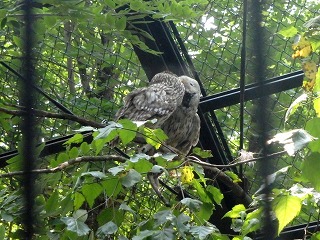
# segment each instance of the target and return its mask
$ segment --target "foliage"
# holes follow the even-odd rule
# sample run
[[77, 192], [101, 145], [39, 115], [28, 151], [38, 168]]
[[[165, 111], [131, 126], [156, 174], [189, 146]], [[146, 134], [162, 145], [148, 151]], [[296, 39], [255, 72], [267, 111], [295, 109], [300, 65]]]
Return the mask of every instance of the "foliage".
[[[209, 222], [216, 209], [223, 205], [224, 196], [218, 188], [211, 183], [216, 179], [207, 179], [203, 167], [193, 163], [181, 164], [186, 159], [173, 153], [158, 153], [153, 156], [137, 153], [138, 147], [134, 139], [139, 134], [147, 137], [146, 141], [157, 149], [166, 138], [162, 131], [149, 129], [142, 123], [121, 120], [117, 123], [111, 122], [104, 128], [96, 129], [87, 127], [83, 128], [65, 143], [66, 151], [40, 159], [39, 168], [54, 168], [71, 160], [86, 156], [103, 156], [110, 154], [108, 144], [119, 138], [118, 147], [129, 155], [127, 160], [84, 161], [55, 172], [38, 175], [37, 181], [36, 214], [39, 220], [36, 230], [38, 239], [216, 239], [250, 239], [248, 235], [260, 231], [263, 195], [256, 193], [253, 206], [236, 205], [223, 217], [232, 219], [231, 228], [237, 233], [233, 236], [220, 233], [216, 226]], [[135, 27], [145, 16], [150, 15], [155, 19], [174, 20], [178, 25], [178, 29], [192, 56], [208, 94], [238, 87], [240, 61], [237, 56], [241, 39], [241, 28], [238, 20], [242, 5], [237, 1], [210, 2], [204, 1], [138, 1], [109, 0], [103, 1], [63, 1], [47, 0], [36, 2], [35, 10], [37, 21], [36, 32], [36, 60], [40, 86], [61, 101], [78, 115], [99, 121], [105, 118], [112, 118], [114, 107], [131, 88], [145, 84], [145, 74], [136, 67], [138, 60], [132, 53], [133, 46], [154, 54], [161, 54], [148, 48], [136, 33], [152, 39], [149, 34]], [[282, 63], [268, 62], [269, 77], [300, 68], [299, 59], [306, 76], [304, 87], [306, 93], [289, 107], [285, 116], [288, 123], [295, 116], [311, 109], [316, 115], [306, 123], [305, 129], [312, 136], [318, 139], [309, 143], [310, 152], [295, 152], [302, 149], [294, 149], [293, 155], [302, 154], [303, 160], [294, 172], [285, 171], [275, 172], [275, 183], [285, 173], [295, 180], [288, 188], [273, 185], [272, 204], [278, 234], [295, 219], [308, 221], [311, 213], [318, 216], [320, 201], [318, 171], [320, 147], [319, 84], [320, 75], [316, 62], [310, 58], [319, 50], [318, 19], [314, 17], [304, 28], [292, 27], [299, 10], [294, 8], [285, 17], [279, 9], [292, 4], [287, 1], [276, 1], [266, 12], [266, 29], [274, 42], [267, 52], [276, 59], [282, 59]], [[24, 23], [21, 17], [22, 7], [20, 2], [5, 0], [0, 3], [1, 60], [11, 64], [18, 70], [22, 64], [22, 32]], [[10, 178], [0, 178], [0, 211], [1, 217], [0, 238], [21, 239], [23, 234], [21, 214], [23, 210], [20, 185], [22, 180], [18, 175]], [[1, 112], [0, 122], [5, 132], [1, 136], [1, 147], [5, 150], [18, 148], [19, 138], [19, 118]], [[57, 121], [41, 118], [41, 133], [39, 138], [49, 139], [78, 129], [77, 125], [68, 121]], [[13, 108], [4, 104], [19, 102], [15, 78], [3, 72], [5, 91], [0, 95], [1, 107]], [[292, 37], [299, 32], [300, 36], [293, 41], [293, 57], [297, 60], [291, 69], [290, 62], [279, 49], [288, 45], [280, 37]], [[236, 106], [217, 113], [219, 119], [223, 119], [226, 126], [235, 126]], [[152, 186], [147, 176], [150, 172], [157, 175], [161, 181], [181, 193], [171, 195], [162, 189], [163, 185]], [[21, 159], [20, 154], [8, 161], [9, 165], [1, 173], [20, 170]], [[238, 136], [234, 137], [236, 126], [226, 131], [231, 144], [237, 146]], [[47, 100], [41, 99], [38, 108], [54, 112], [55, 108], [48, 104]], [[211, 152], [194, 149], [194, 155], [204, 158], [211, 157]], [[165, 205], [152, 187], [159, 188], [171, 205]], [[225, 174], [236, 184], [242, 180], [234, 173], [228, 170]], [[85, 141], [85, 131], [94, 131], [94, 140], [90, 143]], [[280, 120], [284, 117], [283, 111], [275, 111]], [[104, 72], [110, 78], [101, 78], [103, 68], [109, 70]], [[303, 14], [304, 19], [310, 18], [311, 13], [307, 11]], [[276, 35], [280, 25], [286, 26]], [[313, 238], [317, 239], [320, 233], [314, 233]], [[217, 21], [224, 16], [228, 21]], [[114, 91], [103, 92], [107, 87]], [[291, 55], [291, 48], [284, 53]], [[313, 5], [312, 9], [317, 10], [318, 5]], [[202, 24], [211, 21], [211, 25]]]

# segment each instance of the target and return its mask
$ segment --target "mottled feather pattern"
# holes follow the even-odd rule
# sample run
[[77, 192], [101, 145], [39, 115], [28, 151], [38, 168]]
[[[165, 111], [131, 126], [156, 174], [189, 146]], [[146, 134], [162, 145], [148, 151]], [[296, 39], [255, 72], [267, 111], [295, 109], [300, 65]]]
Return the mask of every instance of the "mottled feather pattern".
[[179, 77], [185, 87], [185, 93], [181, 104], [165, 122], [162, 126], [162, 128], [169, 137], [165, 143], [175, 148], [185, 154], [189, 152], [192, 146], [194, 146], [198, 143], [200, 131], [200, 119], [197, 113], [197, 111], [200, 99], [201, 93], [199, 85], [197, 81], [189, 77], [185, 76]]
[[128, 94], [124, 100], [124, 106], [116, 113], [115, 120], [118, 120], [122, 118], [127, 118], [136, 121], [141, 121], [150, 120], [156, 117], [157, 121], [153, 128], [160, 127], [163, 123], [174, 111], [181, 103], [183, 98], [184, 92], [184, 86], [180, 79], [175, 75], [171, 73], [167, 72], [163, 72], [155, 75], [151, 80], [149, 86], [137, 89]]

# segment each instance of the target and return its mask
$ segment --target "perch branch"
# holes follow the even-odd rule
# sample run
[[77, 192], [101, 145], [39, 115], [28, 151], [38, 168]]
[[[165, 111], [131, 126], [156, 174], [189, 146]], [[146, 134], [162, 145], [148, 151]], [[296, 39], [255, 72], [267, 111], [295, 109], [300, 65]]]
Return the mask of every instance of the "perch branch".
[[[49, 173], [53, 173], [64, 170], [65, 169], [71, 166], [79, 163], [90, 162], [112, 161], [118, 161], [124, 163], [127, 159], [127, 158], [117, 155], [107, 155], [103, 156], [86, 156], [74, 158], [60, 164], [56, 167], [52, 168], [36, 169], [30, 172], [37, 174]], [[15, 172], [3, 173], [5, 174], [0, 174], [0, 178], [4, 178], [22, 175], [26, 172], [22, 171], [13, 171]]]

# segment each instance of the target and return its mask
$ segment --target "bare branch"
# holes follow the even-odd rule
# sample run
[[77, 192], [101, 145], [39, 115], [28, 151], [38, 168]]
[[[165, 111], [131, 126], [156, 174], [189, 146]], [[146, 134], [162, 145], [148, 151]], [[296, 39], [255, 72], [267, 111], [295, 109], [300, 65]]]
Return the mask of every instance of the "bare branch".
[[[67, 168], [71, 166], [79, 163], [90, 162], [112, 161], [118, 161], [124, 163], [127, 159], [127, 158], [117, 155], [106, 155], [104, 156], [86, 156], [74, 158], [60, 164], [56, 167], [53, 168], [35, 169], [31, 172], [36, 174], [51, 173], [62, 171]], [[5, 174], [0, 174], [0, 178], [3, 178], [12, 177], [25, 174], [25, 172], [23, 171], [13, 171], [15, 172], [3, 173]]]
[[[63, 113], [54, 113], [46, 111], [35, 109], [33, 109], [33, 114], [37, 117], [43, 117], [60, 119], [67, 120], [71, 120], [85, 126], [89, 126], [99, 128], [105, 127], [105, 125], [104, 124], [89, 120], [86, 119], [81, 117], [69, 114]], [[0, 112], [6, 113], [15, 116], [22, 116], [26, 115], [26, 111], [22, 108], [19, 109], [21, 110], [10, 110], [6, 108], [0, 107]]]

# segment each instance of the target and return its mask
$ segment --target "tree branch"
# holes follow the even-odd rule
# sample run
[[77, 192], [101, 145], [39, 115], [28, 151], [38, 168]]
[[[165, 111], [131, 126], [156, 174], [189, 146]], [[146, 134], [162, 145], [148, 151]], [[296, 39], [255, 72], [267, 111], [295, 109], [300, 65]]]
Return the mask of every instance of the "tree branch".
[[[90, 162], [112, 161], [118, 161], [122, 163], [126, 161], [128, 159], [127, 158], [117, 155], [107, 155], [103, 156], [86, 156], [74, 158], [60, 164], [56, 167], [53, 168], [35, 169], [30, 172], [37, 174], [49, 173], [53, 173], [64, 170], [65, 169], [71, 166], [79, 163]], [[0, 174], [0, 178], [3, 178], [12, 177], [25, 174], [25, 172], [23, 171], [13, 171], [15, 172], [3, 173], [5, 174]]]
[[[46, 111], [35, 109], [33, 109], [33, 114], [37, 117], [43, 117], [60, 119], [67, 120], [71, 120], [85, 126], [89, 126], [97, 128], [101, 128], [106, 126], [104, 124], [89, 120], [86, 119], [78, 116], [65, 113], [54, 113]], [[18, 110], [10, 110], [6, 108], [0, 107], [0, 112], [6, 113], [15, 116], [24, 116], [26, 115], [26, 111], [22, 108]]]

